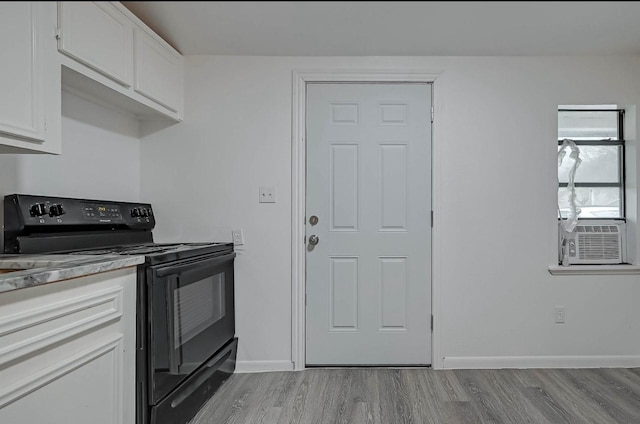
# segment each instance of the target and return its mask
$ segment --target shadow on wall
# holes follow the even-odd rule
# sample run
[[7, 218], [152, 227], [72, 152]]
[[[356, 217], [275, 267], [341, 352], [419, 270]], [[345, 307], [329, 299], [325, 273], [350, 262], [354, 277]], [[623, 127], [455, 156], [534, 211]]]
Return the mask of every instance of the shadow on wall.
[[[62, 115], [67, 118], [84, 123], [90, 126], [99, 128], [109, 132], [120, 134], [125, 136], [139, 138], [139, 129], [131, 125], [130, 121], [133, 117], [115, 108], [108, 106], [97, 106], [90, 100], [77, 95], [74, 93], [69, 93], [63, 90], [62, 95]], [[103, 107], [115, 113], [96, 113], [97, 109]], [[119, 116], [128, 122], [123, 124], [120, 119], [116, 119]], [[92, 104], [88, 108], [87, 101]], [[63, 132], [63, 141], [65, 135]]]

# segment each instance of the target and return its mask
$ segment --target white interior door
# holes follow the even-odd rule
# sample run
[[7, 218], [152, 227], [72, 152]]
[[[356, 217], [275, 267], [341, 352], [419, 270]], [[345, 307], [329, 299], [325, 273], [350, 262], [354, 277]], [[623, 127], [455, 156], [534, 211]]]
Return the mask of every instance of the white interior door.
[[307, 243], [306, 266], [306, 365], [423, 365], [431, 362], [431, 85], [409, 83], [403, 84], [311, 83], [307, 85], [306, 126], [307, 149], [306, 226]]

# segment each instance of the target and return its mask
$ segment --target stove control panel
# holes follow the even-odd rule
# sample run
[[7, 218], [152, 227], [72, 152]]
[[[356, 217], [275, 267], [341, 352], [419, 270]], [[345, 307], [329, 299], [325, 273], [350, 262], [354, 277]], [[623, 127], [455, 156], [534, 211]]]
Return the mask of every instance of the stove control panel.
[[4, 204], [5, 229], [12, 228], [21, 231], [28, 227], [71, 226], [76, 227], [80, 226], [122, 228], [150, 230], [156, 226], [151, 204], [52, 197], [14, 194], [5, 197]]
[[82, 208], [82, 212], [84, 217], [89, 220], [107, 220], [122, 221], [123, 218], [118, 205], [112, 204], [84, 203]]
[[153, 213], [151, 208], [143, 207], [135, 207], [130, 210], [131, 217], [138, 218], [144, 218], [153, 216]]

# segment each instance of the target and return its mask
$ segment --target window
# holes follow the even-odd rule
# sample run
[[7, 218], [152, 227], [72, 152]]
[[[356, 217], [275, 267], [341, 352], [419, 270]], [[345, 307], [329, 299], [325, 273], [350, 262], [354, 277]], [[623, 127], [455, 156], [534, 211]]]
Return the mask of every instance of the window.
[[[624, 184], [624, 133], [623, 129], [624, 109], [558, 109], [558, 150], [564, 139], [572, 139], [580, 150], [581, 164], [575, 174], [576, 199], [580, 212], [578, 218], [595, 219], [625, 219]], [[567, 218], [569, 212], [568, 191], [568, 174], [573, 164], [572, 160], [563, 160], [558, 172], [559, 186], [558, 195], [561, 218]]]

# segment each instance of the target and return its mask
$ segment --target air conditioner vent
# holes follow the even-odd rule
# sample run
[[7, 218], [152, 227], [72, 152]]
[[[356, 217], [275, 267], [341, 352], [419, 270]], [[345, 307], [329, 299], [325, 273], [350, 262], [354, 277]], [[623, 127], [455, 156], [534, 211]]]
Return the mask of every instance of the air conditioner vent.
[[578, 235], [578, 244], [579, 256], [581, 260], [614, 260], [620, 258], [620, 245], [619, 236], [616, 234], [599, 234], [583, 233]]
[[575, 230], [576, 233], [619, 233], [618, 225], [578, 225]]

